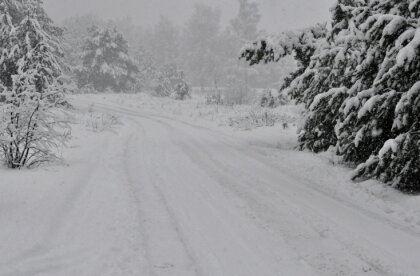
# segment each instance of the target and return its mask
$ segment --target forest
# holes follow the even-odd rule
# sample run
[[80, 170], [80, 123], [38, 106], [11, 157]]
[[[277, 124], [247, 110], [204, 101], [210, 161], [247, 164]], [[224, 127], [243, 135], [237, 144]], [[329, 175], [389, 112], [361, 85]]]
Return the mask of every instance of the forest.
[[196, 4], [191, 16], [184, 27], [177, 26], [163, 16], [153, 28], [142, 28], [134, 25], [129, 18], [116, 21], [104, 21], [92, 15], [70, 18], [61, 26], [55, 25], [42, 8], [42, 1], [4, 1], [2, 3], [2, 55], [1, 64], [3, 111], [12, 115], [2, 117], [3, 156], [9, 167], [31, 166], [54, 156], [49, 148], [63, 142], [68, 135], [65, 130], [51, 136], [46, 133], [55, 133], [54, 125], [64, 125], [62, 118], [46, 115], [52, 107], [63, 105], [65, 93], [90, 93], [110, 91], [124, 93], [151, 91], [157, 96], [170, 96], [180, 100], [189, 96], [192, 86], [207, 94], [208, 103], [242, 104], [249, 103], [255, 98], [256, 88], [279, 88], [280, 96], [265, 95], [260, 101], [273, 105], [285, 96], [305, 106], [305, 122], [299, 135], [299, 145], [301, 149], [319, 152], [334, 148], [344, 164], [357, 166], [353, 179], [375, 177], [402, 190], [414, 192], [420, 190], [419, 125], [418, 117], [419, 89], [419, 1], [359, 1], [341, 0], [331, 9], [332, 21], [302, 30], [294, 30], [278, 35], [269, 35], [257, 28], [260, 18], [257, 3], [241, 0], [237, 16], [221, 29], [221, 11], [204, 4]]

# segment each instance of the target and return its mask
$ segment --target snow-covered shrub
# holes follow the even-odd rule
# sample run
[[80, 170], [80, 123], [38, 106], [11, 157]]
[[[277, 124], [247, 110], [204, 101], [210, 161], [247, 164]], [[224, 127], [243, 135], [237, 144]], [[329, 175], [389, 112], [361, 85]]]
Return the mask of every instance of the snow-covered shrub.
[[51, 96], [56, 97], [55, 92], [51, 92], [38, 93], [27, 89], [26, 92], [20, 91], [18, 99], [13, 91], [2, 91], [6, 95], [6, 99], [5, 103], [0, 105], [0, 153], [6, 165], [11, 168], [32, 167], [39, 164], [52, 161], [57, 160], [56, 150], [60, 148], [68, 139], [70, 134], [66, 114], [56, 110], [57, 102], [53, 102], [47, 99]]
[[120, 118], [114, 115], [95, 111], [93, 105], [90, 105], [87, 112], [78, 112], [73, 114], [74, 119], [72, 120], [76, 123], [83, 125], [87, 129], [91, 131], [96, 132], [113, 131], [117, 126], [121, 124]]
[[87, 118], [85, 122], [85, 126], [89, 129], [96, 132], [100, 132], [112, 130], [118, 125], [121, 124], [119, 118], [113, 115], [105, 114], [104, 113], [98, 114], [90, 113]]
[[236, 128], [245, 129], [252, 129], [257, 127], [270, 126], [274, 126], [277, 121], [276, 114], [269, 110], [256, 109], [248, 111], [246, 114], [240, 114], [236, 116], [230, 117], [228, 120], [228, 125]]
[[190, 96], [190, 88], [185, 80], [183, 71], [178, 69], [177, 65], [170, 64], [172, 65], [165, 65], [161, 71], [157, 73], [157, 85], [155, 89], [156, 95], [163, 97], [169, 96], [175, 99], [180, 100], [184, 100]]
[[[401, 189], [420, 190], [419, 182], [414, 180], [418, 172], [412, 169], [413, 160], [418, 157], [417, 132], [419, 128], [417, 121], [420, 115], [418, 107], [418, 84], [420, 76], [420, 0], [338, 0], [332, 11], [332, 27], [325, 38], [316, 43], [308, 64], [302, 68], [284, 88], [296, 100], [305, 104], [307, 108], [307, 119], [300, 137], [301, 147], [321, 152], [332, 146], [337, 146], [337, 153], [342, 156], [344, 161], [357, 164], [368, 162], [358, 168], [357, 177], [375, 176], [385, 181], [395, 182], [397, 187]], [[254, 44], [254, 48], [248, 47], [242, 55], [251, 63], [278, 61], [286, 52], [282, 38], [276, 42]], [[391, 152], [387, 146], [392, 139], [396, 142]], [[417, 147], [411, 150], [406, 150], [408, 145]], [[304, 42], [313, 47], [313, 43]]]
[[60, 78], [62, 74], [62, 65], [60, 59], [60, 48], [58, 40], [51, 28], [41, 22], [51, 22], [39, 15], [46, 16], [41, 10], [39, 1], [18, 1], [19, 5], [15, 11], [14, 16], [18, 13], [26, 15], [19, 24], [15, 23], [10, 13], [8, 3], [3, 1], [0, 6], [0, 47], [1, 51], [0, 66], [1, 70], [0, 89], [1, 98], [0, 107], [0, 155], [7, 166], [13, 168], [30, 167], [57, 159], [54, 149], [56, 149], [65, 143], [69, 136], [66, 118], [58, 108], [64, 106], [64, 91], [63, 82]]
[[281, 105], [285, 105], [289, 103], [289, 99], [286, 97], [288, 96], [283, 93], [279, 93], [279, 94], [274, 96], [271, 90], [272, 89], [270, 89], [263, 91], [263, 92], [259, 97], [258, 102], [259, 106], [264, 107], [273, 108], [277, 107]]
[[281, 91], [275, 98], [275, 100], [277, 104], [277, 106], [287, 105], [291, 103], [291, 100], [289, 96], [285, 93], [283, 92], [285, 91]]
[[294, 123], [295, 119], [282, 111], [271, 108], [263, 108], [253, 106], [255, 107], [248, 107], [244, 110], [242, 109], [236, 110], [234, 115], [229, 116], [227, 120], [227, 125], [236, 128], [246, 130], [255, 129], [253, 128], [268, 126], [273, 126], [277, 124], [282, 124], [285, 129], [289, 123]]
[[129, 56], [128, 49], [128, 44], [122, 35], [114, 29], [102, 29], [98, 27], [93, 27], [89, 29], [90, 36], [86, 41], [84, 46], [83, 67], [75, 69], [79, 87], [91, 85], [98, 91], [102, 92], [109, 89], [119, 92], [127, 90], [131, 84], [135, 82], [133, 76], [138, 70], [134, 60]]
[[77, 95], [78, 94], [94, 94], [99, 92], [94, 88], [95, 87], [91, 84], [88, 84], [81, 87], [76, 90]]
[[213, 94], [206, 95], [206, 104], [211, 105], [223, 105], [224, 102], [223, 97], [220, 92], [215, 92], [217, 93], [211, 93]]
[[267, 90], [269, 91], [264, 91], [262, 95], [260, 96], [259, 103], [260, 106], [263, 107], [273, 108], [276, 107], [276, 101], [272, 94], [271, 90]]

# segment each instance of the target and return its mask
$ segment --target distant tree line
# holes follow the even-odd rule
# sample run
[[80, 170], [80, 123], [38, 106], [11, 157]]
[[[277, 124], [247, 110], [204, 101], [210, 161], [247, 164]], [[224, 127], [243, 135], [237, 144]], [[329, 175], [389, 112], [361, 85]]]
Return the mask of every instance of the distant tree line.
[[[230, 94], [239, 99], [248, 97], [252, 87], [274, 86], [278, 80], [278, 76], [289, 69], [277, 64], [267, 67], [249, 68], [246, 63], [238, 59], [237, 54], [245, 42], [254, 40], [264, 32], [258, 30], [260, 18], [257, 4], [246, 0], [239, 0], [239, 8], [237, 16], [223, 29], [221, 25], [221, 11], [204, 4], [198, 4], [194, 6], [193, 13], [184, 26], [177, 26], [165, 17], [161, 17], [158, 23], [151, 28], [144, 28], [133, 24], [130, 19], [111, 21], [104, 21], [90, 15], [68, 19], [64, 24], [64, 48], [67, 55], [68, 63], [72, 65], [74, 74], [80, 87], [89, 85], [97, 90], [111, 89], [115, 91], [135, 91], [154, 90], [158, 95], [161, 91], [163, 78], [171, 71], [175, 74], [163, 81], [167, 84], [182, 76], [182, 80], [171, 88], [175, 90], [183, 83], [202, 88], [211, 87], [213, 92], [221, 88], [230, 88]], [[106, 45], [105, 40], [113, 39], [118, 48], [100, 53], [99, 47]], [[127, 60], [122, 63], [121, 56]], [[178, 96], [184, 92], [177, 91]], [[177, 67], [177, 72], [172, 70]]]

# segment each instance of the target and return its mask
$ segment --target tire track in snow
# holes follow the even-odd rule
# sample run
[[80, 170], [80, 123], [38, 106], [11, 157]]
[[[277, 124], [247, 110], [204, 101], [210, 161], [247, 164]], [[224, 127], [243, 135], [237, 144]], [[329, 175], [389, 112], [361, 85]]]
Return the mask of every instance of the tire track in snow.
[[[261, 155], [257, 151], [256, 147], [249, 145], [249, 151], [243, 151], [243, 145], [238, 144], [236, 140], [237, 138], [219, 131], [215, 132], [215, 130], [206, 127], [198, 126], [194, 124], [186, 122], [182, 120], [162, 115], [152, 114], [147, 114], [130, 109], [121, 107], [116, 107], [110, 104], [98, 103], [98, 105], [107, 110], [112, 112], [121, 113], [134, 117], [138, 116], [148, 118], [157, 122], [162, 123], [171, 128], [175, 129], [173, 125], [167, 123], [165, 120], [176, 124], [194, 128], [194, 129], [199, 130], [206, 131], [206, 134], [218, 140], [218, 143], [221, 143], [229, 148], [233, 149], [242, 154], [266, 166], [279, 171], [283, 174], [294, 179], [299, 180], [300, 184], [305, 186], [309, 189], [322, 195], [337, 201], [337, 203], [344, 204], [351, 208], [356, 209], [373, 219], [387, 222], [391, 226], [399, 230], [405, 231], [408, 234], [420, 238], [420, 232], [406, 225], [400, 224], [403, 222], [392, 220], [384, 214], [380, 214], [363, 208], [356, 203], [334, 193], [334, 191], [325, 190], [326, 187], [320, 186], [314, 183], [313, 180], [309, 179], [298, 172], [293, 171], [288, 164], [284, 164], [288, 167], [282, 167]], [[225, 139], [220, 139], [222, 137]]]
[[[238, 258], [242, 255], [245, 256], [253, 255], [254, 257], [250, 259], [252, 262], [256, 262], [258, 257], [262, 257], [255, 254], [255, 247], [249, 246], [251, 245], [247, 243], [251, 240], [248, 239], [242, 240], [243, 236], [239, 234], [242, 232], [237, 233], [237, 229], [238, 225], [233, 224], [230, 220], [226, 221], [219, 221], [213, 225], [219, 224], [221, 226], [218, 228], [223, 228], [225, 232], [224, 233], [227, 237], [231, 237], [233, 240], [229, 243], [225, 243], [228, 248], [232, 242], [235, 247], [240, 246], [246, 246], [240, 251], [238, 251]], [[199, 189], [203, 195], [207, 197], [207, 201], [202, 201], [202, 205], [208, 205], [208, 209], [209, 207], [215, 215], [217, 214], [216, 220], [225, 219], [226, 213], [230, 213], [230, 210], [234, 210], [231, 207], [227, 208], [223, 208], [219, 205], [224, 203], [220, 200], [221, 198], [217, 196], [213, 198], [211, 197], [214, 193], [213, 189], [210, 190], [206, 189], [206, 186], [204, 182], [201, 186], [199, 181], [194, 183], [193, 186], [199, 186], [195, 190]], [[171, 176], [178, 178], [174, 179], [174, 183], [182, 183], [182, 181], [193, 181], [191, 177], [184, 178], [180, 177], [183, 171], [179, 170], [169, 172]], [[272, 271], [268, 272], [269, 271], [268, 267], [263, 269], [264, 264], [270, 264], [265, 260], [261, 259], [259, 269], [259, 275], [277, 275], [278, 273]], [[279, 262], [280, 265], [284, 263], [283, 270], [291, 270], [285, 267], [288, 265], [285, 263], [291, 264], [290, 261], [294, 262], [290, 256], [287, 256], [283, 261]], [[185, 185], [180, 187], [184, 193], [190, 194], [191, 197], [196, 197], [197, 195], [192, 191], [187, 190]], [[162, 126], [161, 122], [156, 122], [156, 120], [150, 117], [145, 120], [152, 121], [155, 126], [157, 124]], [[171, 131], [168, 133], [171, 137], [175, 134], [171, 129], [164, 125], [163, 129]], [[180, 147], [177, 143], [173, 143], [172, 138], [170, 143], [177, 149]], [[203, 233], [204, 237], [208, 236], [212, 236], [216, 233], [207, 232], [209, 233]], [[164, 167], [165, 170], [174, 170], [174, 168], [168, 167]], [[248, 227], [248, 223], [245, 223], [246, 227], [251, 229], [257, 229], [253, 227]], [[175, 152], [171, 152], [170, 156], [178, 155]], [[186, 163], [180, 161], [176, 164], [180, 164], [182, 163], [184, 167]], [[183, 156], [183, 152], [179, 151], [179, 156]], [[205, 248], [193, 248], [196, 250], [202, 250]], [[251, 270], [245, 275], [256, 275], [254, 274], [250, 274]], [[297, 269], [297, 271], [303, 271], [306, 269]], [[270, 259], [274, 258], [270, 252]], [[164, 137], [164, 134], [160, 133], [158, 134]], [[211, 248], [205, 247], [207, 250], [211, 250]], [[291, 255], [291, 252], [287, 252], [287, 255]], [[209, 273], [205, 275], [215, 275], [207, 272]], [[252, 271], [256, 273], [255, 268]], [[155, 132], [152, 134], [157, 135], [157, 133]], [[244, 275], [242, 274], [233, 274], [236, 275]], [[184, 156], [187, 158], [189, 157], [186, 155]], [[221, 254], [219, 257], [223, 258]], [[229, 197], [228, 201], [231, 202]], [[216, 248], [212, 249], [216, 251]], [[261, 246], [260, 244], [256, 246]], [[150, 127], [148, 130], [150, 131]], [[231, 203], [228, 205], [232, 205]], [[204, 207], [200, 207], [201, 209]], [[278, 247], [279, 249], [282, 247]], [[221, 252], [217, 252], [220, 254]], [[171, 202], [174, 203], [174, 201]]]
[[[282, 201], [281, 197], [277, 198], [275, 202], [266, 202], [268, 198], [260, 197], [262, 189], [255, 189], [256, 185], [262, 185], [267, 184], [262, 180], [263, 183], [259, 183], [255, 176], [245, 171], [235, 172], [235, 169], [228, 163], [221, 163], [214, 158], [214, 154], [208, 151], [202, 141], [198, 143], [198, 139], [190, 139], [188, 144], [182, 141], [185, 139], [178, 138], [175, 142], [192, 161], [200, 166], [200, 168], [230, 192], [243, 199], [245, 198], [246, 204], [251, 204], [254, 208], [262, 206], [262, 210], [266, 211], [270, 209], [274, 209], [278, 211], [278, 203]], [[295, 210], [295, 216], [301, 219], [306, 217], [298, 209], [296, 205], [286, 201], [283, 206], [287, 208], [288, 211]], [[295, 232], [290, 231], [287, 233], [281, 233], [284, 241], [290, 245], [294, 244], [286, 238], [297, 238]], [[334, 256], [326, 255], [329, 259], [329, 266], [337, 266], [333, 274], [340, 273], [340, 264], [331, 262]], [[301, 260], [314, 267], [323, 265], [313, 263], [302, 255]], [[154, 120], [172, 129], [173, 133], [175, 130], [179, 136], [182, 133], [166, 123], [159, 120]], [[321, 236], [323, 235], [322, 230], [318, 229], [311, 224], [310, 227]], [[384, 270], [377, 268], [379, 275], [387, 275]], [[259, 218], [257, 216], [262, 214], [252, 214], [254, 220]], [[247, 191], [254, 191], [253, 196], [247, 195]], [[275, 191], [270, 190], [268, 194], [275, 194]], [[285, 221], [284, 224], [289, 224], [294, 221]], [[319, 271], [322, 276], [325, 271]], [[277, 212], [277, 219], [281, 213]], [[325, 263], [326, 259], [319, 260]], [[238, 184], [242, 187], [235, 188]], [[295, 220], [294, 223], [302, 223]], [[349, 271], [350, 266], [346, 267]], [[295, 245], [293, 248], [298, 249]], [[366, 263], [362, 259], [362, 263]], [[318, 246], [322, 246], [320, 243]]]
[[[261, 172], [278, 175], [270, 180], [285, 178], [289, 181], [294, 183], [299, 186], [293, 187], [289, 183], [286, 187], [290, 190], [285, 192], [290, 199], [297, 200], [307, 211], [311, 211], [311, 206], [305, 204], [298, 196], [302, 195], [309, 199], [313, 197], [318, 200], [321, 206], [328, 203], [344, 211], [343, 216], [350, 214], [376, 226], [386, 227], [385, 228], [389, 237], [394, 236], [390, 233], [398, 233], [406, 242], [412, 239], [413, 241], [419, 237], [419, 233], [388, 219], [382, 215], [373, 212], [327, 192], [318, 187], [307, 179], [292, 172], [285, 170], [287, 167], [283, 168], [271, 163], [257, 154], [249, 150], [245, 150], [238, 145], [228, 142], [223, 139], [218, 139], [214, 133], [209, 132], [205, 134], [214, 138], [219, 144], [224, 145], [238, 161], [242, 159], [259, 167]], [[242, 177], [243, 182], [247, 184], [251, 190], [253, 182], [259, 181], [250, 171], [243, 168], [239, 170], [225, 159], [222, 163], [218, 162], [218, 158], [213, 156], [211, 162], [203, 162], [208, 158], [212, 156], [212, 152], [206, 151], [206, 146], [197, 135], [193, 146], [184, 145], [183, 152], [191, 158], [195, 162], [200, 165], [203, 170], [208, 172], [211, 177], [224, 177], [226, 182], [239, 181], [234, 177]], [[351, 239], [343, 239], [343, 234], [337, 233], [337, 241], [349, 249], [354, 256], [369, 264], [368, 273], [376, 271], [379, 275], [388, 273], [393, 274], [392, 267], [376, 258], [372, 250], [365, 250], [368, 243], [358, 245], [359, 240], [353, 244]], [[187, 125], [180, 129], [179, 126], [174, 127], [174, 122], [177, 124], [184, 124], [184, 123], [160, 116], [148, 115], [126, 109], [102, 106], [106, 110], [130, 116], [144, 118], [162, 124], [167, 128], [171, 128], [171, 131], [177, 131], [179, 135], [185, 135]], [[314, 217], [322, 218], [322, 222], [320, 226], [331, 223], [336, 232], [342, 229], [345, 234], [353, 229], [346, 230], [344, 226], [338, 225], [336, 221], [328, 220], [327, 216], [328, 212], [324, 215], [317, 214], [312, 212]], [[267, 193], [279, 193], [268, 179], [260, 182], [266, 186]], [[313, 224], [311, 216], [306, 216], [300, 217], [310, 224]], [[376, 253], [383, 254], [378, 247]], [[398, 267], [393, 260], [392, 262], [394, 267]], [[196, 128], [202, 131], [207, 131], [203, 128]], [[328, 266], [328, 259], [323, 260]], [[164, 122], [166, 120], [171, 121], [171, 124]], [[257, 193], [261, 193], [261, 191], [253, 190]], [[355, 234], [350, 233], [350, 238]], [[208, 170], [213, 167], [212, 172]], [[188, 127], [193, 127], [190, 123]], [[319, 226], [315, 225], [315, 230]], [[367, 256], [372, 255], [372, 258]]]
[[[248, 183], [247, 189], [253, 189], [253, 187], [258, 180], [246, 170], [241, 170], [237, 174], [233, 173], [237, 168], [229, 165], [234, 163], [235, 159], [230, 163], [219, 163], [212, 153], [206, 150], [206, 145], [202, 142], [205, 138], [201, 139], [195, 138], [187, 140], [192, 144], [181, 143], [182, 139], [178, 139], [177, 144], [183, 149], [184, 153], [191, 157], [192, 160], [198, 164], [205, 170], [209, 172], [210, 176], [218, 179], [223, 182], [231, 184], [237, 182]], [[351, 249], [354, 257], [358, 258], [360, 263], [367, 265], [360, 267], [360, 273], [368, 271], [376, 271], [377, 275], [395, 275], [399, 273], [394, 271], [390, 265], [375, 259], [369, 258], [364, 249], [361, 248], [352, 243], [351, 239], [341, 238], [336, 237], [336, 241], [342, 245], [342, 250]], [[169, 124], [158, 119], [148, 118], [173, 130], [171, 131], [176, 133], [181, 136], [187, 133], [185, 129], [181, 131]], [[296, 215], [301, 218], [314, 227], [313, 217], [312, 217], [301, 212]], [[261, 180], [266, 188], [274, 195], [278, 192], [271, 188], [267, 181]], [[331, 220], [326, 224], [327, 218], [321, 215], [321, 217], [325, 225], [334, 224]], [[337, 225], [335, 228], [343, 230], [350, 236], [352, 235], [342, 227]], [[334, 273], [343, 274], [339, 265]], [[240, 153], [235, 147], [228, 147], [236, 151], [233, 155]], [[313, 213], [314, 217], [320, 217], [320, 214]], [[306, 206], [308, 212], [311, 208], [310, 206]], [[330, 200], [332, 199], [338, 203], [335, 198], [327, 198]], [[355, 271], [350, 275], [358, 275]], [[302, 193], [307, 193], [308, 191], [301, 190]], [[334, 256], [324, 256], [330, 258], [334, 258]], [[329, 259], [330, 267], [333, 263]], [[351, 270], [351, 263], [347, 268]], [[215, 168], [208, 171], [211, 166]], [[204, 161], [206, 160], [212, 161], [209, 163]], [[316, 225], [314, 230], [318, 231]], [[240, 160], [240, 156], [238, 156], [237, 160]], [[321, 195], [326, 196], [323, 192]], [[260, 191], [256, 190], [257, 194]], [[328, 261], [324, 259], [323, 262]], [[326, 267], [321, 263], [320, 265]], [[352, 207], [346, 205], [346, 207]], [[374, 218], [377, 219], [376, 215]], [[292, 194], [292, 196], [297, 197]]]
[[[161, 191], [153, 179], [159, 179], [159, 175], [152, 175], [152, 168], [159, 168], [161, 165], [151, 164], [146, 164], [141, 152], [138, 149], [141, 143], [142, 149], [146, 149], [145, 140], [145, 131], [139, 122], [131, 118], [130, 120], [134, 125], [135, 130], [128, 140], [125, 144], [125, 154], [124, 165], [126, 177], [134, 200], [137, 207], [139, 220], [141, 224], [147, 223], [146, 219], [148, 210], [144, 208], [152, 206], [146, 206], [141, 202], [148, 201], [152, 201], [145, 196], [149, 196], [154, 199], [156, 198], [159, 202], [154, 202], [157, 208], [163, 210], [164, 214], [160, 213], [152, 214], [160, 217], [153, 218], [161, 223], [169, 223], [170, 231], [175, 235], [176, 241], [180, 243], [185, 256], [188, 260], [180, 260], [188, 263], [180, 264], [188, 271], [183, 271], [181, 275], [203, 275], [200, 270], [196, 261], [180, 230], [174, 215]], [[176, 267], [178, 264], [174, 264], [167, 262], [162, 263], [159, 255], [165, 252], [153, 252], [156, 244], [151, 244], [149, 240], [152, 235], [160, 235], [148, 232], [145, 226], [141, 225], [144, 239], [146, 255], [149, 264], [148, 269], [150, 275], [172, 275], [178, 269], [184, 269]], [[145, 168], [147, 168], [147, 178], [140, 174], [134, 173], [135, 169], [132, 164], [143, 166], [142, 173], [145, 173]], [[149, 190], [146, 194], [142, 194], [145, 190]], [[138, 137], [140, 133], [142, 138]], [[175, 249], [179, 251], [179, 247]], [[168, 260], [167, 255], [165, 258]], [[145, 187], [146, 185], [150, 188]]]
[[[169, 127], [176, 130], [175, 126], [163, 121], [165, 120], [186, 126], [190, 126], [196, 129], [206, 131], [206, 135], [210, 136], [217, 140], [217, 142], [222, 144], [238, 153], [258, 162], [268, 168], [274, 169], [289, 177], [299, 181], [299, 184], [306, 186], [310, 190], [335, 201], [340, 204], [346, 205], [351, 208], [359, 211], [363, 214], [379, 221], [385, 222], [397, 230], [403, 231], [410, 235], [420, 238], [420, 232], [412, 228], [390, 219], [385, 215], [376, 213], [370, 210], [368, 210], [345, 198], [334, 193], [334, 191], [325, 190], [325, 187], [319, 186], [310, 179], [309, 179], [304, 175], [295, 172], [289, 168], [282, 167], [261, 155], [256, 151], [255, 146], [249, 146], [250, 151], [244, 150], [243, 145], [236, 144], [233, 136], [222, 134], [225, 139], [221, 139], [219, 133], [215, 133], [210, 129], [194, 125], [180, 120], [158, 115], [150, 115], [150, 118]], [[183, 133], [183, 131], [178, 131], [178, 133]]]

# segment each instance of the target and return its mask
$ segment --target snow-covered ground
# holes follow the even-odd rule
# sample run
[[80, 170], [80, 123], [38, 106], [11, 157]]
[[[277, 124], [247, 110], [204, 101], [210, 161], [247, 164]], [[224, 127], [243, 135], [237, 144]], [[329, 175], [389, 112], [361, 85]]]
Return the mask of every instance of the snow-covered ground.
[[[12, 171], [0, 168], [0, 275], [225, 275], [229, 276], [256, 275], [420, 275], [420, 197], [404, 195], [375, 181], [356, 183], [349, 181], [351, 170], [334, 164], [334, 157], [294, 151], [299, 109], [290, 105], [271, 111], [251, 107], [206, 106], [201, 99], [194, 98], [183, 102], [140, 95], [78, 95], [70, 98], [76, 109], [74, 113], [73, 139], [68, 148], [63, 151], [64, 163], [32, 170]], [[257, 127], [260, 114], [277, 122], [273, 127]]]

